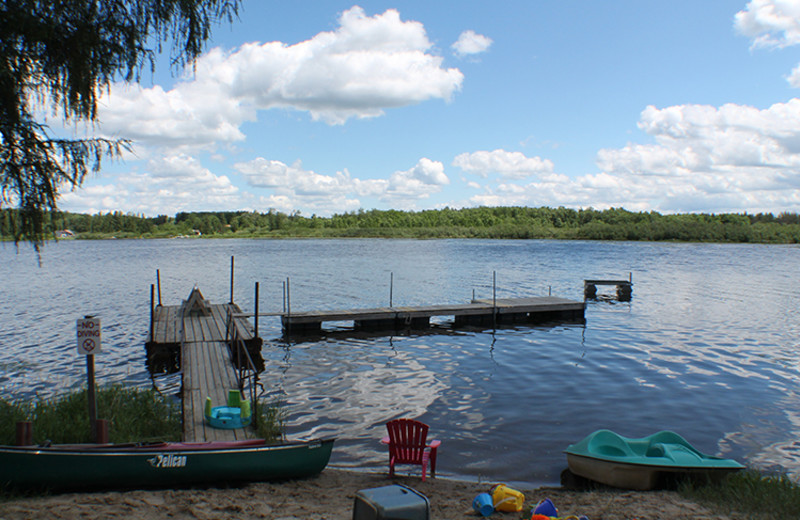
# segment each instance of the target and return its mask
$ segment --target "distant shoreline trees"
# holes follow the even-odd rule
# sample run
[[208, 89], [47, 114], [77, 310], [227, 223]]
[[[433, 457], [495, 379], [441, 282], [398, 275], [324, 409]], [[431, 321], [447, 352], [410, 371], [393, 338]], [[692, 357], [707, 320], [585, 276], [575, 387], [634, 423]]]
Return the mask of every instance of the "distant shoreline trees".
[[[116, 212], [95, 215], [49, 212], [43, 226], [48, 237], [58, 238], [57, 233], [69, 230], [76, 239], [201, 237], [282, 238], [343, 238], [352, 237], [414, 238], [576, 239], [585, 240], [656, 241], [800, 244], [800, 217], [797, 213], [719, 214], [692, 213], [663, 215], [656, 212], [633, 212], [620, 208], [602, 210], [588, 209], [509, 207], [479, 207], [475, 208], [411, 211], [385, 210], [361, 210], [324, 217], [314, 215], [306, 217], [297, 212], [286, 214], [272, 209], [265, 213], [241, 211], [199, 212], [181, 212], [172, 217], [164, 215], [154, 217]], [[2, 209], [0, 213], [0, 239], [13, 240], [17, 216], [15, 209]]]

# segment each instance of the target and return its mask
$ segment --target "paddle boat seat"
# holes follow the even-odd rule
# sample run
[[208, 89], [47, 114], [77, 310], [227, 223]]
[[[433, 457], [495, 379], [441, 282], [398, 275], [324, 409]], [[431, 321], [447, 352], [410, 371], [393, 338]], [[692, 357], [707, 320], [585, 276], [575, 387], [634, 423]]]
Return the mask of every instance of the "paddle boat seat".
[[211, 426], [215, 428], [228, 429], [232, 429], [244, 427], [250, 424], [252, 420], [252, 415], [250, 401], [243, 399], [240, 390], [230, 390], [228, 396], [228, 401], [226, 406], [222, 406], [212, 407], [212, 402], [210, 397], [206, 398], [204, 414], [206, 422]]

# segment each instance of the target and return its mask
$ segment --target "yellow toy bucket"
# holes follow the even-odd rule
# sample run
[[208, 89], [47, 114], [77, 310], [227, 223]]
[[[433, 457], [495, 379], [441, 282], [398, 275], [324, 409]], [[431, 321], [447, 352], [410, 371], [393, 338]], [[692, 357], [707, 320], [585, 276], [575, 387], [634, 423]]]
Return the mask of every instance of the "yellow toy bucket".
[[505, 512], [518, 512], [522, 511], [525, 499], [524, 494], [519, 491], [510, 488], [503, 484], [497, 484], [492, 490], [492, 498], [495, 510]]

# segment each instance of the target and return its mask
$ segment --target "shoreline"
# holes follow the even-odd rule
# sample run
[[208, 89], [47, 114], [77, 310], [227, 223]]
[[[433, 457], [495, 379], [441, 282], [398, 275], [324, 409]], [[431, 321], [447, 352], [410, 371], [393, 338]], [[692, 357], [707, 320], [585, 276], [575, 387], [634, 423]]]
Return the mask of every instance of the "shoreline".
[[[352, 518], [353, 506], [357, 491], [395, 484], [405, 485], [425, 495], [430, 502], [430, 518], [442, 520], [470, 518], [483, 518], [472, 510], [472, 501], [478, 493], [487, 492], [494, 483], [479, 483], [440, 478], [429, 478], [423, 483], [419, 477], [399, 473], [391, 480], [386, 473], [372, 473], [331, 468], [314, 477], [301, 480], [245, 484], [238, 486], [220, 487], [68, 493], [35, 497], [14, 497], [0, 503], [0, 519], [11, 520], [40, 517], [44, 511], [51, 518], [67, 520], [86, 519], [90, 520], [126, 516], [145, 520], [166, 519], [203, 519], [348, 520]], [[532, 506], [547, 497], [554, 502], [560, 516], [585, 515], [591, 520], [606, 519], [669, 520], [734, 520], [742, 517], [722, 515], [682, 497], [673, 491], [634, 492], [625, 490], [573, 491], [558, 487], [516, 488], [525, 494], [525, 505], [521, 513], [495, 513], [489, 518], [502, 519], [530, 518]]]

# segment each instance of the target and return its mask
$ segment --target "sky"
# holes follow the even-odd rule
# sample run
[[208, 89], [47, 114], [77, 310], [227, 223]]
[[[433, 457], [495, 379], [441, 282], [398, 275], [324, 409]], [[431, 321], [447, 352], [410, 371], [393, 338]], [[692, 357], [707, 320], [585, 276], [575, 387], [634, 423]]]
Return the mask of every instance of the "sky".
[[[93, 135], [132, 140], [134, 150], [120, 161], [107, 162], [77, 190], [65, 189], [58, 203], [62, 210], [83, 213], [119, 211], [152, 216], [188, 211], [276, 211], [320, 216], [371, 209], [415, 210], [492, 206], [596, 208], [622, 207], [630, 211], [737, 213], [800, 212], [800, 0], [625, 0], [375, 1], [308, 0], [289, 2], [243, 0], [238, 20], [217, 26], [206, 51], [189, 70], [173, 71], [164, 55], [153, 74], [146, 70], [138, 84], [115, 83], [103, 94]], [[85, 125], [67, 131], [76, 137], [87, 130]]]

